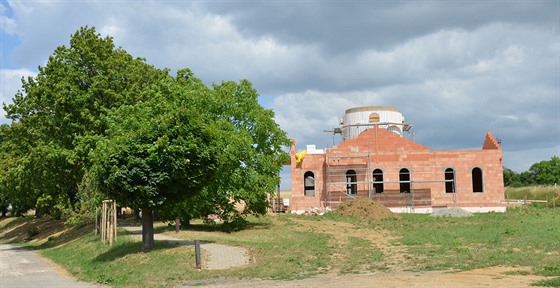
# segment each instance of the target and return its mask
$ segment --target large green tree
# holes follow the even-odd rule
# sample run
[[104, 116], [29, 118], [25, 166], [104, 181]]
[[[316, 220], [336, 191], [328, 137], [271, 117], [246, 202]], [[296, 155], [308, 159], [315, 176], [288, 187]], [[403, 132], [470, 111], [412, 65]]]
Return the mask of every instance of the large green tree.
[[[168, 220], [174, 220], [177, 216], [185, 223], [190, 219], [210, 214], [219, 213], [225, 221], [231, 221], [245, 214], [265, 214], [268, 207], [268, 198], [275, 190], [280, 180], [278, 173], [289, 157], [285, 149], [290, 143], [285, 133], [274, 120], [274, 112], [261, 106], [258, 102], [259, 95], [250, 82], [245, 79], [239, 82], [227, 81], [213, 85], [203, 98], [198, 98], [205, 112], [205, 117], [212, 120], [213, 124], [219, 131], [216, 143], [219, 153], [219, 161], [213, 181], [207, 184], [201, 193], [190, 198], [186, 198], [182, 204], [173, 206], [171, 210], [161, 210], [162, 216]], [[184, 77], [178, 77], [176, 90], [188, 91], [189, 81], [195, 81], [190, 71], [184, 70], [179, 72]]]
[[152, 211], [156, 209], [169, 219], [195, 217], [219, 211], [225, 212], [224, 216], [235, 215], [234, 204], [243, 202], [246, 213], [262, 214], [266, 212], [268, 195], [273, 192], [279, 181], [278, 173], [289, 155], [282, 149], [289, 142], [284, 133], [274, 121], [272, 111], [264, 109], [257, 101], [258, 95], [249, 81], [227, 82], [209, 88], [188, 69], [179, 70], [176, 77], [167, 79], [149, 90], [145, 101], [134, 106], [123, 106], [113, 111], [107, 136], [99, 141], [95, 154], [97, 161], [93, 170], [104, 192], [126, 205], [142, 208], [143, 230], [143, 250], [153, 249]]
[[107, 125], [104, 117], [112, 108], [127, 104], [132, 104], [142, 100], [143, 91], [167, 75], [167, 71], [157, 69], [145, 63], [144, 59], [134, 58], [122, 49], [115, 47], [111, 37], [102, 38], [93, 28], [83, 27], [70, 37], [70, 45], [57, 47], [44, 67], [39, 67], [38, 76], [22, 79], [22, 90], [17, 93], [13, 99], [13, 104], [3, 106], [9, 118], [23, 127], [27, 135], [22, 141], [30, 142], [21, 144], [27, 151], [23, 161], [19, 161], [17, 170], [26, 171], [17, 175], [28, 187], [23, 191], [29, 199], [45, 210], [52, 210], [57, 202], [71, 208], [78, 201], [77, 192], [85, 171], [90, 164], [88, 153], [94, 146], [95, 135], [104, 135]]
[[[95, 157], [94, 172], [100, 184], [100, 188], [110, 197], [125, 205], [142, 208], [143, 234], [142, 250], [149, 250], [154, 247], [153, 236], [153, 223], [152, 210], [157, 209], [170, 209], [179, 202], [200, 192], [214, 177], [220, 153], [216, 144], [218, 137], [218, 131], [200, 105], [210, 90], [198, 80], [180, 79], [188, 76], [180, 74], [177, 80], [172, 78], [162, 81], [148, 92], [149, 96], [146, 100], [135, 105], [124, 105], [112, 112], [109, 118], [109, 129], [106, 137], [98, 141]], [[186, 85], [177, 85], [178, 81]]]

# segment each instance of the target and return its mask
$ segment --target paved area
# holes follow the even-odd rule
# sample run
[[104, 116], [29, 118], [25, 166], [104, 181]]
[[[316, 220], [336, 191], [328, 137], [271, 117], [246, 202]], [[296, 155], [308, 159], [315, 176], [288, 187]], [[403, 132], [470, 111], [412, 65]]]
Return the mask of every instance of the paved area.
[[[227, 269], [246, 265], [250, 263], [249, 251], [245, 248], [220, 244], [214, 243], [209, 243], [201, 242], [200, 247], [204, 251], [206, 256], [203, 260], [203, 268], [211, 270]], [[159, 241], [166, 241], [176, 243], [183, 245], [194, 245], [193, 241], [184, 240], [161, 234], [154, 234], [154, 240]], [[133, 226], [119, 226], [123, 228], [141, 238], [141, 227]]]
[[72, 288], [81, 288], [100, 287], [89, 283], [79, 282], [64, 275], [32, 251], [12, 245], [4, 244], [0, 244], [0, 288], [25, 288], [30, 287], [53, 288], [65, 287]]

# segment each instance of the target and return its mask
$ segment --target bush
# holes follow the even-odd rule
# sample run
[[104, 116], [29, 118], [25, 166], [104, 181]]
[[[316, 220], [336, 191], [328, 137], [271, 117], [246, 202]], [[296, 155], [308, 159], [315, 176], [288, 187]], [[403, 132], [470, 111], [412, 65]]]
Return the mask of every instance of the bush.
[[27, 234], [27, 239], [31, 239], [39, 234], [39, 231], [37, 227], [31, 227], [29, 228], [28, 228], [26, 232]]

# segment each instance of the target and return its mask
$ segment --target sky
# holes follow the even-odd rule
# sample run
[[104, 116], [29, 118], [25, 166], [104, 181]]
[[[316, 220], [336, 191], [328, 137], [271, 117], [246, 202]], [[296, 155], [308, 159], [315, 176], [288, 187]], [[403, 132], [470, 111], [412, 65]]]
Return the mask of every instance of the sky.
[[[346, 109], [362, 106], [392, 106], [397, 108], [414, 128], [414, 141], [435, 150], [481, 149], [487, 130], [502, 142], [504, 166], [518, 172], [527, 171], [532, 164], [560, 155], [560, 1], [490, 1], [474, 0], [452, 1], [368, 1], [360, 0], [302, 1], [288, 0], [280, 1], [226, 0], [202, 1], [86, 1], [52, 0], [12, 1], [0, 0], [0, 101], [8, 104], [21, 86], [20, 77], [34, 76], [58, 46], [69, 45], [70, 36], [83, 26], [95, 27], [102, 36], [112, 36], [117, 46], [159, 68], [168, 68], [174, 73], [177, 69], [189, 68], [207, 84], [230, 80], [249, 79], [260, 94], [260, 104], [275, 112], [275, 119], [291, 138], [296, 138], [298, 152], [311, 143], [320, 148], [330, 148], [341, 139], [323, 131], [337, 126]], [[282, 173], [282, 189], [289, 189], [289, 174], [286, 168]], [[0, 123], [10, 123], [2, 113]]]

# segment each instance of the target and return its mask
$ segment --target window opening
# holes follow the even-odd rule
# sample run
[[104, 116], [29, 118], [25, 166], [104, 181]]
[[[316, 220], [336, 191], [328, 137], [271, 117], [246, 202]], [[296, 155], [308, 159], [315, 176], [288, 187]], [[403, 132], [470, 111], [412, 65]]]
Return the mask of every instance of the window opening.
[[478, 193], [483, 192], [483, 176], [482, 171], [480, 168], [476, 167], [472, 169], [472, 184], [473, 192]]
[[375, 123], [380, 122], [380, 116], [379, 114], [374, 112], [369, 115], [369, 123]]
[[347, 185], [346, 186], [347, 194], [357, 194], [357, 179], [356, 172], [353, 170], [348, 170], [346, 173], [346, 181]]
[[375, 193], [383, 193], [384, 191], [383, 175], [383, 171], [380, 169], [375, 169], [372, 174], [373, 178], [373, 185]]
[[447, 168], [445, 171], [445, 192], [448, 193], [455, 193], [455, 174], [453, 169], [451, 168]]
[[304, 195], [310, 197], [315, 196], [315, 188], [314, 173], [310, 171], [307, 171], [304, 175]]
[[410, 193], [410, 173], [408, 169], [404, 168], [401, 168], [399, 172], [400, 192], [403, 193]]

